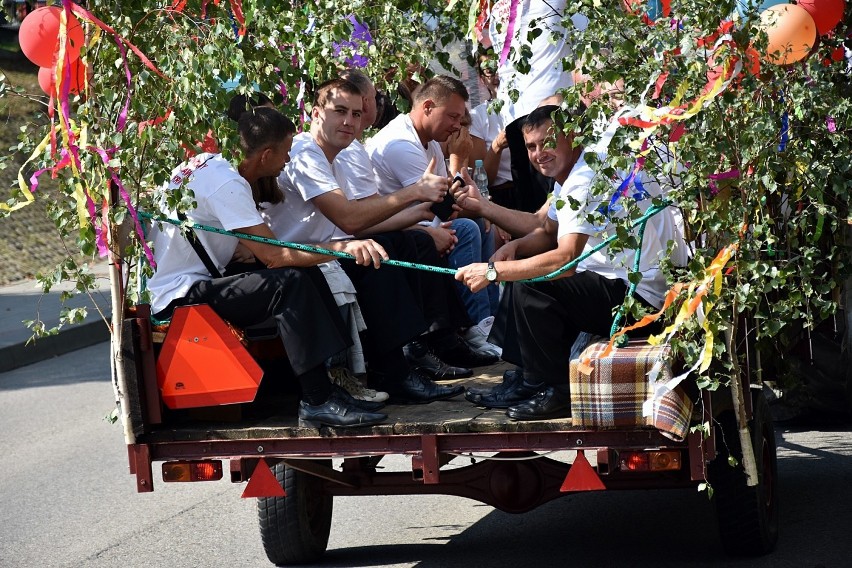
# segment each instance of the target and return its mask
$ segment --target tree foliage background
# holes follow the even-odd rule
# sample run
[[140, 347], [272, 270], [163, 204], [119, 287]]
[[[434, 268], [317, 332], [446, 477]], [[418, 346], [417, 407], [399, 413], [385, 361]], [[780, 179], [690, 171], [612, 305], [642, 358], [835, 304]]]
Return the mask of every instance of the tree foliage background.
[[[654, 135], [666, 141], [680, 123], [686, 128], [672, 148], [679, 170], [670, 162], [647, 160], [648, 174], [679, 179], [669, 198], [682, 210], [693, 245], [693, 259], [684, 271], [669, 267], [673, 282], [700, 280], [721, 247], [737, 242], [739, 249], [725, 276], [721, 294], [705, 298], [716, 303], [706, 325], [717, 337], [741, 337], [740, 315], [749, 314], [748, 335], [768, 352], [783, 354], [786, 341], [835, 312], [848, 265], [846, 234], [850, 185], [852, 114], [846, 63], [832, 58], [847, 33], [848, 18], [801, 63], [781, 67], [761, 60], [758, 73], [752, 72], [750, 47], [762, 52], [766, 39], [756, 26], [756, 14], [748, 9], [730, 32], [731, 40], [714, 53], [706, 41], [737, 8], [733, 0], [672, 0], [671, 14], [650, 24], [640, 3], [630, 14], [619, 1], [575, 0], [563, 18], [580, 11], [591, 20], [584, 33], [572, 33], [575, 57], [565, 68], [580, 68], [592, 81], [567, 91], [565, 104], [573, 106], [593, 83], [624, 84], [615, 101], [604, 95], [590, 106], [591, 117], [610, 118], [616, 105], [658, 105], [698, 99], [721, 62], [746, 61], [746, 69], [690, 119], [658, 127]], [[166, 78], [158, 76], [107, 34], [83, 53], [92, 74], [85, 94], [71, 99], [71, 115], [77, 128], [87, 125], [87, 147], [113, 150], [106, 162], [97, 151], [81, 151], [82, 170], [61, 169], [59, 193], [51, 197], [51, 215], [60, 229], [76, 235], [82, 252], [93, 254], [96, 249], [96, 223], [79, 223], [77, 205], [81, 186], [100, 204], [115, 173], [130, 192], [135, 208], [149, 209], [154, 195], [183, 155], [212, 129], [224, 154], [236, 158], [235, 126], [223, 114], [233, 93], [266, 92], [292, 119], [300, 116], [299, 92], [333, 76], [355, 52], [366, 57], [366, 72], [391, 95], [410, 65], [437, 62], [449, 69], [446, 45], [465, 36], [470, 25], [470, 4], [429, 0], [386, 1], [344, 0], [279, 2], [256, 0], [241, 2], [242, 26], [235, 2], [198, 0], [176, 2], [91, 0], [87, 8], [145, 54]], [[631, 169], [636, 159], [641, 128], [627, 126], [619, 130], [606, 163], [596, 165], [605, 173]], [[707, 331], [692, 319], [673, 342], [688, 364], [697, 359]], [[45, 134], [44, 127], [23, 131], [16, 151], [29, 155]], [[713, 347], [722, 371], [736, 371], [736, 358], [723, 355], [731, 348], [721, 341]], [[42, 279], [46, 289], [60, 279], [79, 276], [72, 261]], [[354, 41], [351, 14], [369, 29], [372, 42]], [[59, 159], [46, 148], [31, 165], [32, 170], [53, 165]], [[127, 219], [128, 209], [121, 203], [108, 213], [116, 225]], [[124, 251], [127, 261], [142, 256], [136, 239]], [[121, 132], [115, 126], [129, 97], [128, 123]], [[578, 141], [590, 140], [592, 120], [579, 127]], [[0, 96], [24, 96], [6, 83], [0, 83]], [[648, 96], [664, 72], [668, 74], [656, 99]], [[700, 378], [702, 385], [714, 387], [724, 374]], [[9, 205], [24, 198], [15, 188], [8, 189]], [[737, 171], [736, 175], [712, 183], [714, 174]], [[83, 292], [90, 283], [83, 279], [79, 288]], [[633, 237], [623, 230], [625, 245]]]

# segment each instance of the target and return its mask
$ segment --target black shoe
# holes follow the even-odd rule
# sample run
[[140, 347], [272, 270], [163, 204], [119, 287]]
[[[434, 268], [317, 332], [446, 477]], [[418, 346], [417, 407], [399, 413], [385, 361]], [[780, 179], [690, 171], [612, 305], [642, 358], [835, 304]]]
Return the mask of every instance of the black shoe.
[[366, 412], [375, 412], [381, 409], [385, 406], [385, 402], [378, 402], [361, 400], [354, 397], [342, 387], [332, 383], [332, 396], [337, 397], [339, 401], [347, 405], [355, 407]]
[[471, 377], [473, 373], [472, 369], [452, 366], [447, 364], [430, 351], [426, 345], [419, 341], [413, 341], [402, 348], [412, 369], [420, 370], [436, 380], [450, 380]]
[[468, 396], [479, 396], [515, 388], [523, 379], [523, 369], [519, 368], [515, 368], [504, 372], [501, 384], [483, 388], [477, 387], [471, 387], [466, 390], [465, 398], [471, 402], [476, 402]]
[[453, 333], [450, 337], [441, 339], [441, 345], [433, 345], [433, 351], [438, 358], [451, 365], [470, 368], [490, 365], [499, 361], [499, 357], [493, 354], [479, 352], [471, 349], [469, 345], [462, 340], [457, 334]]
[[366, 412], [353, 405], [346, 404], [338, 397], [332, 394], [326, 402], [320, 405], [310, 405], [303, 401], [299, 402], [298, 417], [299, 427], [319, 428], [320, 426], [345, 427], [365, 426], [377, 424], [387, 419], [387, 415], [379, 413]]
[[465, 398], [469, 401], [479, 406], [483, 406], [489, 408], [506, 408], [529, 400], [533, 397], [546, 386], [544, 382], [532, 383], [524, 379], [522, 372], [514, 376], [516, 383], [504, 389], [496, 387], [489, 393], [481, 395], [472, 394], [468, 397], [467, 392]]
[[571, 403], [569, 394], [558, 391], [553, 386], [548, 386], [538, 391], [530, 400], [508, 408], [507, 415], [511, 418], [517, 420], [539, 420], [571, 417]]
[[451, 386], [439, 385], [417, 370], [412, 370], [404, 378], [395, 381], [386, 379], [381, 385], [382, 389], [390, 395], [389, 403], [394, 404], [421, 404], [451, 398], [458, 395], [464, 390], [462, 386]]

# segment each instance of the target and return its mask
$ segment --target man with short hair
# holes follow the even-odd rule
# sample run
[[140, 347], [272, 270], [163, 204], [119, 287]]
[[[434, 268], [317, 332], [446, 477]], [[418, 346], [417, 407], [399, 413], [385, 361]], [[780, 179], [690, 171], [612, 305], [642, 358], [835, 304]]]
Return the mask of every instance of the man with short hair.
[[[390, 196], [359, 196], [351, 190], [336, 158], [353, 140], [362, 120], [363, 104], [360, 90], [348, 80], [336, 79], [319, 86], [316, 93], [310, 131], [296, 136], [292, 153], [292, 161], [278, 179], [286, 196], [283, 202], [263, 212], [279, 239], [298, 242], [327, 242], [359, 233], [399, 214], [407, 224], [423, 217], [428, 208], [409, 208], [412, 204], [441, 200], [448, 189], [447, 180], [425, 169], [419, 178], [402, 191]], [[403, 344], [424, 332], [439, 318], [452, 320], [454, 315], [428, 313], [429, 309], [441, 310], [440, 306], [424, 305], [422, 298], [411, 285], [411, 276], [397, 268], [385, 267], [377, 271], [362, 271], [352, 261], [342, 260], [341, 264], [355, 287], [367, 327], [364, 344], [369, 366], [370, 381], [391, 395], [391, 402], [419, 403], [451, 397], [460, 393], [462, 388], [437, 385], [418, 371], [410, 369], [401, 349]], [[375, 235], [391, 258], [405, 256], [412, 245], [400, 230]]]
[[[457, 194], [458, 203], [517, 233], [529, 232], [526, 236], [510, 241], [496, 253], [489, 263], [474, 264], [459, 269], [455, 278], [473, 289], [480, 289], [498, 282], [513, 282], [513, 311], [522, 361], [511, 361], [524, 367], [523, 375], [476, 399], [477, 403], [496, 408], [508, 408], [507, 413], [513, 419], [532, 420], [570, 416], [570, 396], [568, 378], [571, 346], [582, 331], [608, 337], [615, 309], [624, 302], [635, 251], [626, 250], [610, 255], [606, 249], [597, 252], [558, 279], [541, 282], [516, 282], [546, 275], [561, 268], [604, 239], [606, 227], [595, 226], [588, 218], [600, 208], [602, 198], [591, 195], [591, 187], [598, 174], [586, 163], [585, 153], [596, 152], [601, 160], [614, 131], [611, 127], [598, 144], [587, 150], [573, 145], [573, 137], [555, 131], [551, 114], [560, 110], [558, 106], [544, 106], [530, 113], [522, 128], [530, 162], [544, 175], [555, 180], [557, 198], [552, 201], [543, 226], [538, 215], [509, 210], [481, 199], [475, 186]], [[674, 212], [669, 208], [649, 219], [643, 236], [639, 272], [643, 275], [636, 291], [636, 299], [647, 307], [660, 309], [667, 287], [665, 276], [659, 268], [660, 259], [667, 254], [670, 242], [681, 243]], [[646, 195], [636, 204], [647, 209], [651, 200], [662, 192], [656, 181], [639, 172]], [[617, 187], [622, 180], [608, 180]], [[675, 261], [684, 262], [676, 254]]]
[[[436, 161], [436, 173], [448, 176], [440, 144], [460, 129], [461, 121], [465, 115], [468, 96], [467, 88], [455, 78], [443, 75], [431, 78], [415, 90], [411, 112], [397, 117], [367, 142], [367, 149], [375, 171], [379, 192], [383, 195], [392, 195], [416, 178], [416, 172], [432, 161]], [[472, 219], [458, 218], [448, 223], [438, 223], [434, 220], [432, 225], [420, 225], [414, 228], [429, 233], [439, 253], [448, 255], [450, 266], [455, 268], [488, 258], [492, 252], [493, 234], [485, 231]], [[476, 325], [491, 317], [496, 308], [488, 291], [484, 290], [473, 292], [460, 285], [459, 289], [468, 314]], [[483, 351], [476, 351], [481, 357], [480, 365], [491, 364], [497, 360], [495, 353]]]
[[[234, 236], [198, 231], [195, 247], [177, 226], [154, 223], [151, 234], [157, 267], [148, 284], [152, 297], [152, 310], [157, 319], [169, 319], [177, 307], [205, 302], [219, 315], [234, 325], [243, 327], [274, 320], [292, 368], [300, 383], [302, 395], [298, 413], [301, 426], [318, 427], [322, 425], [339, 427], [375, 424], [387, 417], [373, 412], [377, 405], [366, 405], [331, 387], [325, 374], [324, 359], [351, 344], [325, 281], [314, 265], [327, 260], [329, 256], [292, 250]], [[280, 200], [280, 191], [257, 183], [264, 177], [277, 175], [288, 161], [295, 128], [292, 122], [273, 109], [257, 108], [241, 114], [239, 121], [240, 143], [244, 158], [234, 167], [218, 153], [202, 153], [181, 164], [172, 174], [166, 190], [174, 191], [183, 186], [193, 193], [196, 206], [185, 214], [191, 222], [270, 239], [274, 235], [257, 211], [258, 202]], [[334, 243], [332, 249], [353, 254], [361, 264], [378, 267], [386, 252], [374, 241], [347, 240]], [[238, 243], [242, 243], [264, 265], [262, 269], [223, 277], [224, 267], [231, 260]], [[162, 210], [169, 216], [177, 215], [163, 199]]]

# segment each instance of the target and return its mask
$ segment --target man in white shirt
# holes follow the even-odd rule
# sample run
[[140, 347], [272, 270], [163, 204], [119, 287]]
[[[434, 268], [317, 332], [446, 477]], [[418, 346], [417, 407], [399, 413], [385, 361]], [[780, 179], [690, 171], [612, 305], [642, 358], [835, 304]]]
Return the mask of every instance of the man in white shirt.
[[[449, 76], [435, 76], [414, 91], [412, 110], [407, 114], [399, 115], [366, 143], [376, 176], [379, 192], [384, 195], [391, 195], [416, 179], [416, 171], [432, 161], [437, 161], [436, 172], [447, 175], [440, 143], [458, 131], [466, 110], [467, 90], [461, 82]], [[458, 218], [450, 222], [416, 227], [431, 236], [439, 253], [448, 254], [450, 267], [457, 267], [480, 261], [489, 256], [492, 249], [487, 240], [494, 237], [490, 232], [485, 233], [473, 219]], [[484, 290], [475, 292], [459, 287], [463, 302], [472, 321], [477, 324], [493, 315], [492, 297]], [[482, 355], [482, 365], [493, 363], [498, 359], [494, 354], [478, 352]], [[458, 364], [450, 359], [446, 361], [452, 364]]]
[[[352, 143], [362, 121], [363, 105], [361, 92], [354, 84], [341, 79], [334, 79], [319, 86], [316, 92], [310, 131], [295, 137], [292, 154], [294, 158], [278, 178], [285, 195], [284, 202], [265, 209], [264, 214], [279, 239], [298, 242], [333, 242], [339, 238], [361, 233], [374, 226], [395, 229], [424, 218], [429, 207], [416, 204], [441, 200], [448, 189], [448, 180], [424, 168], [417, 180], [394, 195], [382, 196], [353, 191], [347, 181], [337, 155]], [[441, 310], [440, 306], [426, 305], [413, 283], [418, 277], [391, 266], [377, 271], [365, 271], [352, 262], [340, 262], [358, 292], [358, 300], [367, 325], [364, 345], [368, 361], [370, 382], [390, 394], [392, 403], [421, 403], [451, 397], [461, 393], [461, 388], [438, 385], [418, 371], [410, 369], [402, 351], [402, 345], [424, 332], [436, 320], [431, 310]], [[412, 245], [402, 231], [393, 230], [375, 235], [391, 258], [409, 258]]]
[[[529, 159], [541, 173], [555, 180], [558, 194], [545, 216], [512, 211], [479, 199], [475, 187], [457, 197], [460, 205], [474, 210], [513, 232], [527, 235], [509, 242], [497, 252], [489, 263], [474, 264], [460, 269], [455, 277], [473, 289], [479, 289], [497, 282], [513, 282], [513, 311], [522, 361], [513, 361], [524, 368], [523, 378], [483, 397], [477, 402], [494, 407], [508, 407], [507, 414], [513, 419], [532, 420], [570, 416], [570, 394], [568, 388], [568, 372], [570, 347], [581, 331], [608, 337], [615, 309], [623, 303], [629, 283], [628, 274], [632, 269], [634, 250], [625, 250], [611, 257], [606, 248], [597, 252], [558, 279], [536, 283], [516, 282], [548, 274], [562, 267], [604, 239], [608, 226], [594, 226], [588, 217], [603, 203], [590, 192], [596, 174], [585, 161], [585, 152], [596, 152], [603, 157], [612, 132], [608, 131], [598, 145], [587, 149], [573, 147], [572, 139], [558, 132], [555, 145], [551, 114], [560, 110], [558, 106], [544, 106], [530, 113], [523, 128]], [[660, 259], [668, 253], [669, 243], [680, 241], [673, 210], [669, 208], [649, 219], [642, 243], [640, 270], [642, 277], [636, 292], [636, 299], [649, 308], [660, 308], [667, 288], [665, 277], [659, 268]], [[660, 196], [660, 185], [642, 176], [642, 195], [636, 195], [638, 206], [648, 208], [651, 196]], [[618, 187], [622, 180], [609, 181]], [[565, 204], [558, 209], [557, 201]]]
[[501, 115], [511, 156], [511, 169], [514, 182], [517, 209], [533, 213], [543, 204], [552, 187], [552, 182], [538, 173], [528, 160], [521, 129], [525, 116], [536, 108], [541, 100], [572, 85], [572, 50], [570, 32], [585, 29], [588, 19], [579, 15], [570, 16], [570, 27], [563, 24], [568, 0], [496, 0], [491, 10], [489, 33], [495, 54], [499, 59], [498, 73], [501, 81], [496, 96], [502, 102]]
[[[177, 226], [154, 224], [151, 232], [157, 269], [147, 284], [152, 295], [152, 310], [158, 319], [170, 318], [176, 307], [205, 302], [221, 317], [239, 327], [254, 325], [273, 318], [303, 393], [298, 412], [300, 425], [315, 427], [323, 425], [339, 427], [375, 424], [385, 419], [386, 415], [368, 411], [377, 407], [364, 405], [332, 387], [326, 375], [324, 360], [352, 344], [324, 278], [315, 265], [332, 257], [205, 231], [196, 231], [198, 246], [194, 247]], [[275, 238], [256, 208], [259, 202], [280, 200], [280, 190], [261, 183], [262, 179], [277, 175], [288, 161], [295, 126], [278, 112], [268, 108], [255, 108], [239, 117], [240, 141], [244, 157], [236, 169], [219, 154], [203, 153], [178, 166], [173, 172], [166, 190], [184, 187], [192, 192], [196, 206], [186, 212], [186, 218], [195, 223], [266, 238]], [[329, 248], [353, 254], [359, 264], [377, 267], [387, 256], [381, 246], [372, 241], [347, 240], [335, 243]], [[239, 244], [247, 248], [266, 268], [225, 277], [221, 276]], [[164, 202], [161, 209], [169, 218], [178, 215]]]

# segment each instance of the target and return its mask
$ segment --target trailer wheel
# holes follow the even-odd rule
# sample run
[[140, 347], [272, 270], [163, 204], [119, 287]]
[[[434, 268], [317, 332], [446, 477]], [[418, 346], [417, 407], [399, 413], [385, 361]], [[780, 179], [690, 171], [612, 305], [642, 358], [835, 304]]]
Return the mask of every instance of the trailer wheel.
[[[762, 392], [754, 391], [752, 395], [754, 414], [749, 426], [755, 454], [758, 482], [755, 487], [746, 486], [746, 475], [742, 465], [742, 451], [733, 411], [727, 411], [718, 417], [716, 426], [718, 455], [708, 468], [708, 478], [714, 490], [714, 501], [721, 542], [727, 554], [738, 556], [757, 556], [767, 554], [773, 550], [778, 540], [779, 513], [777, 499], [777, 461], [774, 429], [768, 404]], [[732, 454], [739, 464], [733, 467], [728, 463], [728, 456]]]
[[333, 508], [333, 496], [322, 493], [322, 479], [277, 463], [272, 469], [277, 479], [286, 490], [286, 497], [258, 498], [258, 512], [260, 531], [263, 545], [269, 560], [277, 566], [312, 563], [318, 560], [326, 550], [330, 531]]

